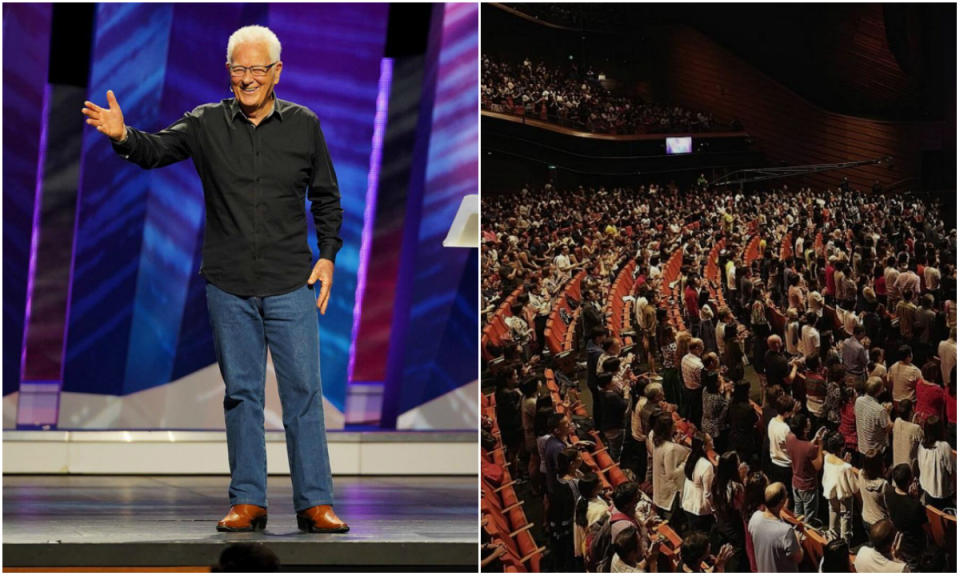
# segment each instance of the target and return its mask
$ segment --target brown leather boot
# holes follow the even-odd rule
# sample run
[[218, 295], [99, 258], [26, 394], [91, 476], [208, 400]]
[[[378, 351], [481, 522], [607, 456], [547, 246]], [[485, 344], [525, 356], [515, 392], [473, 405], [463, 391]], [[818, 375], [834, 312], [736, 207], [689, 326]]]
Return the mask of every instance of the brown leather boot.
[[242, 504], [232, 506], [226, 516], [218, 523], [216, 529], [221, 532], [246, 532], [263, 531], [267, 523], [267, 509], [253, 505]]
[[314, 533], [344, 533], [349, 531], [349, 526], [338, 518], [330, 505], [319, 505], [304, 510], [297, 513], [298, 528], [303, 531]]

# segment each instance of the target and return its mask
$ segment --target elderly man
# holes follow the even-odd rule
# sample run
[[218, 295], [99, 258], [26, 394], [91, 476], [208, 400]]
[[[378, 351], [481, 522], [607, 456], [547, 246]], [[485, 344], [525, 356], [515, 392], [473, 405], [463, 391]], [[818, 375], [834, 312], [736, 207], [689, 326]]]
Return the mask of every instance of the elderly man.
[[766, 364], [766, 386], [778, 385], [786, 389], [791, 385], [797, 376], [798, 368], [800, 362], [792, 359], [788, 360], [786, 356], [782, 353], [782, 348], [783, 342], [779, 335], [774, 334], [767, 337], [767, 345], [768, 349], [765, 354], [764, 360]]
[[[234, 32], [228, 40], [226, 68], [235, 97], [197, 107], [163, 131], [151, 135], [127, 126], [115, 94], [107, 91], [107, 109], [85, 101], [86, 122], [111, 139], [115, 151], [142, 168], [157, 168], [192, 157], [202, 181], [207, 212], [201, 274], [207, 279], [206, 294], [218, 363], [226, 386], [224, 406], [231, 480], [229, 492], [231, 510], [217, 525], [218, 532], [263, 531], [267, 523], [266, 458], [263, 409], [267, 348], [271, 351], [277, 374], [298, 527], [307, 532], [345, 532], [350, 528], [333, 513], [332, 483], [323, 416], [316, 309], [324, 314], [328, 304], [336, 254], [343, 243], [338, 235], [342, 219], [339, 189], [317, 116], [305, 107], [276, 98], [275, 91], [283, 67], [280, 42], [270, 29], [249, 25]], [[312, 263], [303, 211], [305, 195], [311, 200], [320, 258]], [[320, 294], [316, 299], [312, 286], [320, 281]]]
[[866, 380], [865, 394], [855, 401], [855, 413], [859, 453], [864, 455], [876, 452], [885, 452], [889, 444], [889, 435], [893, 428], [894, 424], [890, 419], [892, 404], [880, 404], [877, 399], [885, 390], [883, 381], [875, 376]]
[[752, 538], [758, 572], [799, 572], [799, 563], [804, 556], [799, 536], [790, 525], [780, 519], [780, 512], [787, 503], [787, 492], [786, 485], [780, 482], [772, 482], [764, 491], [764, 508], [753, 513], [748, 523], [748, 530]]

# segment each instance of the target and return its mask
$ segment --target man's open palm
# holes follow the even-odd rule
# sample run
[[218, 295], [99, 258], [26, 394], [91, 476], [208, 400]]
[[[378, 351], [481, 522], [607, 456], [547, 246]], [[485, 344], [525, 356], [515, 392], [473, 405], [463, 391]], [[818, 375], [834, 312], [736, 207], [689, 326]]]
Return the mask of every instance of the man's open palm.
[[126, 129], [121, 109], [115, 96], [112, 90], [108, 90], [106, 94], [108, 108], [103, 108], [89, 101], [85, 101], [82, 112], [87, 118], [86, 123], [94, 127], [100, 132], [112, 139], [118, 141], [125, 139]]

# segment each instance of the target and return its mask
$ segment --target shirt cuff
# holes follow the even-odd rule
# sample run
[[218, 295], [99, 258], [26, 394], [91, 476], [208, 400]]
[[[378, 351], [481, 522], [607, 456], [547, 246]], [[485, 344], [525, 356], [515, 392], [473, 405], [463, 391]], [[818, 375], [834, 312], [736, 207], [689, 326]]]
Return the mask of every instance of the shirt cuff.
[[318, 259], [326, 259], [331, 261], [335, 263], [336, 256], [339, 249], [336, 245], [332, 244], [322, 244], [318, 246]]
[[111, 140], [111, 144], [115, 152], [125, 157], [129, 156], [133, 149], [133, 139], [131, 130], [128, 126], [126, 129], [126, 139], [122, 142]]

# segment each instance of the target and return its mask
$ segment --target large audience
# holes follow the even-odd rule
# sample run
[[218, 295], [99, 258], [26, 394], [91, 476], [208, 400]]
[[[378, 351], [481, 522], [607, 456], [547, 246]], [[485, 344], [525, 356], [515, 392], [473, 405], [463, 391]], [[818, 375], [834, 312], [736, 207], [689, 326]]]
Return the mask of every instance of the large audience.
[[[560, 191], [549, 185], [483, 199], [482, 294], [488, 321], [505, 298], [518, 292], [507, 319], [508, 341], [484, 350], [483, 387], [495, 395], [497, 421], [510, 469], [525, 489], [529, 517], [543, 517], [546, 570], [644, 572], [666, 570], [655, 527], [665, 521], [680, 536], [678, 571], [849, 572], [954, 571], [957, 544], [937, 547], [929, 519], [933, 510], [956, 514], [956, 231], [945, 229], [937, 200], [840, 188], [825, 190], [780, 186], [749, 191], [682, 189], [672, 185], [629, 188], [582, 187]], [[628, 479], [604, 489], [570, 437], [587, 438], [589, 429], [599, 433], [589, 451], [607, 451]], [[561, 315], [562, 325], [574, 331], [572, 360], [551, 355], [544, 333], [548, 317], [561, 298], [579, 313]], [[629, 330], [611, 332], [606, 314], [616, 279], [630, 265]], [[815, 531], [826, 542], [816, 566], [804, 552], [806, 535], [797, 525]], [[563, 411], [553, 403], [543, 384], [547, 370], [560, 383]], [[563, 290], [576, 277], [580, 280], [579, 302]], [[678, 252], [682, 267], [671, 279], [667, 264]], [[570, 418], [576, 405], [588, 407], [590, 418]]]
[[525, 116], [591, 133], [622, 134], [701, 132], [721, 129], [709, 114], [687, 110], [678, 106], [662, 105], [647, 102], [640, 98], [614, 92], [603, 86], [596, 71], [591, 67], [581, 72], [573, 61], [564, 66], [550, 65], [541, 61], [507, 61], [485, 54], [482, 59], [481, 90], [481, 105], [483, 109], [508, 114]]

